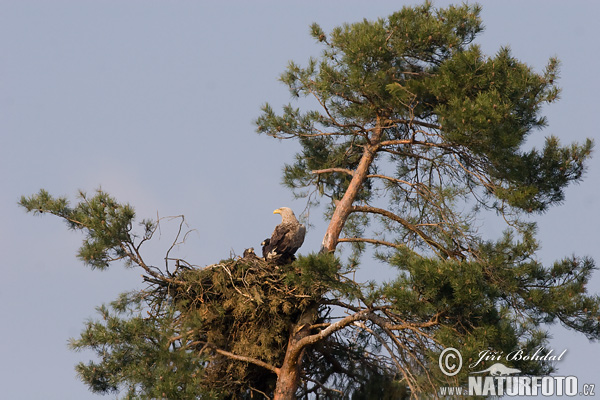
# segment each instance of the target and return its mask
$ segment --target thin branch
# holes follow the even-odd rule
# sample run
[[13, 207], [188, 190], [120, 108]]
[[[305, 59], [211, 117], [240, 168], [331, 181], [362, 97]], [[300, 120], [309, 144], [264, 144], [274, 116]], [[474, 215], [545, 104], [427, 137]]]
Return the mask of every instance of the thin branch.
[[271, 136], [281, 139], [291, 139], [297, 137], [301, 137], [310, 138], [314, 137], [337, 136], [353, 136], [357, 134], [356, 132], [323, 132], [319, 131], [319, 133], [311, 133], [311, 134], [296, 132], [281, 132], [290, 136], [286, 137], [279, 134], [271, 134]]
[[[429, 328], [440, 324], [440, 318], [443, 313], [439, 312], [431, 317], [429, 321], [423, 322], [409, 322], [403, 321], [399, 324], [387, 324], [388, 328], [394, 330], [400, 330], [409, 329], [414, 331], [422, 335], [426, 336], [430, 339], [433, 340], [433, 339], [419, 330], [423, 328]], [[390, 313], [383, 310], [390, 320], [395, 320], [400, 319], [394, 314]]]
[[172, 250], [178, 243], [179, 242], [177, 242], [182, 231], [183, 225], [185, 223], [185, 219], [183, 215], [181, 215], [172, 218], [181, 218], [178, 229], [178, 231], [174, 239], [172, 244], [168, 250], [167, 251], [165, 257], [165, 266], [167, 274], [170, 275], [170, 272], [168, 268], [168, 261], [169, 255]]
[[[402, 119], [394, 119], [389, 121], [392, 122], [396, 124], [405, 124], [421, 126], [427, 128], [438, 130], [439, 130], [443, 127], [442, 126], [438, 124], [429, 123], [424, 121], [416, 120], [411, 118], [410, 120]], [[402, 73], [406, 73], [408, 72], [404, 72]], [[419, 74], [414, 73], [417, 75]]]
[[253, 364], [264, 368], [274, 373], [279, 376], [280, 372], [280, 368], [276, 367], [272, 365], [257, 359], [250, 357], [237, 355], [233, 353], [217, 348], [213, 347], [213, 350], [217, 353], [232, 359]]
[[351, 176], [355, 175], [354, 174], [354, 171], [349, 169], [343, 168], [331, 167], [333, 168], [329, 168], [318, 170], [312, 170], [311, 173], [314, 174], [322, 174], [336, 172], [345, 173]]
[[[406, 354], [412, 358], [423, 367], [424, 367], [420, 362], [416, 356], [403, 344], [398, 336], [392, 332], [387, 325], [386, 321], [381, 317], [374, 314], [370, 320], [381, 328], [397, 347], [398, 348], [404, 350]], [[420, 386], [418, 382], [410, 368], [400, 368], [400, 372], [401, 372], [405, 379], [407, 384], [413, 393], [417, 393], [421, 391], [417, 388]], [[392, 356], [395, 361], [396, 356], [392, 352]], [[405, 365], [407, 364], [406, 360], [402, 360]], [[428, 377], [428, 373], [426, 372], [426, 373]]]
[[[315, 84], [315, 82], [309, 79], [308, 82], [304, 82], [306, 88], [314, 97], [325, 111], [327, 115], [332, 123], [340, 128], [344, 129], [349, 128], [356, 128], [363, 129], [362, 127], [356, 124], [343, 124], [339, 123], [331, 113], [327, 105], [323, 99], [312, 89]], [[309, 84], [306, 83], [311, 83]]]
[[[264, 368], [274, 373], [279, 376], [280, 372], [280, 368], [274, 366], [270, 364], [255, 358], [251, 357], [238, 355], [222, 349], [218, 348], [214, 345], [208, 342], [202, 341], [194, 341], [187, 344], [187, 347], [201, 344], [205, 344], [200, 351], [200, 353], [209, 348], [215, 352], [226, 357], [240, 361], [250, 363]], [[185, 337], [186, 336], [194, 333], [194, 331], [189, 331], [184, 334], [173, 337], [169, 339], [169, 343], [172, 343]]]
[[361, 329], [362, 329], [373, 335], [384, 347], [390, 355], [393, 362], [400, 371], [403, 369], [400, 363], [394, 355], [394, 353], [392, 349], [384, 338], [376, 332], [367, 326], [364, 322], [357, 321], [353, 324]]
[[451, 148], [451, 145], [444, 143], [438, 143], [423, 141], [419, 141], [411, 139], [401, 139], [403, 140], [397, 139], [399, 140], [389, 140], [380, 142], [380, 147], [400, 145], [418, 145], [428, 147], [433, 147], [447, 149]]
[[407, 247], [403, 244], [397, 244], [381, 240], [366, 238], [340, 238], [339, 237], [338, 242], [363, 242], [378, 245], [382, 245], [395, 248], [404, 248]]
[[336, 393], [343, 395], [343, 392], [340, 390], [327, 387], [318, 381], [313, 378], [304, 375], [303, 378], [314, 383], [320, 388], [327, 392], [331, 392]]
[[405, 184], [411, 186], [420, 186], [420, 184], [417, 184], [409, 182], [404, 180], [391, 177], [387, 176], [388, 175], [374, 174], [371, 174], [367, 175], [367, 178], [379, 178], [388, 180], [395, 183], [401, 184]]
[[332, 324], [330, 323], [320, 323], [318, 324], [314, 324], [310, 326], [311, 331], [312, 330], [326, 328], [330, 326]]
[[450, 251], [446, 249], [438, 243], [428, 235], [417, 227], [395, 214], [387, 210], [374, 207], [370, 206], [354, 206], [351, 208], [351, 212], [356, 212], [371, 213], [381, 215], [399, 223], [422, 238], [432, 249], [443, 253], [448, 256], [453, 256], [454, 254]]
[[364, 308], [355, 306], [352, 305], [341, 301], [337, 299], [324, 299], [324, 301], [322, 301], [322, 304], [335, 305], [352, 311], [357, 312], [365, 310]]
[[[271, 400], [271, 398], [265, 393], [264, 392], [252, 387], [248, 388], [252, 391], [256, 392], [264, 396], [267, 400]], [[253, 397], [252, 395], [251, 393], [251, 397]]]
[[336, 322], [332, 324], [318, 333], [313, 335], [307, 336], [298, 341], [294, 346], [296, 352], [300, 352], [306, 347], [326, 338], [336, 332], [352, 324], [356, 321], [362, 320], [366, 320], [371, 310], [367, 309], [363, 309]]

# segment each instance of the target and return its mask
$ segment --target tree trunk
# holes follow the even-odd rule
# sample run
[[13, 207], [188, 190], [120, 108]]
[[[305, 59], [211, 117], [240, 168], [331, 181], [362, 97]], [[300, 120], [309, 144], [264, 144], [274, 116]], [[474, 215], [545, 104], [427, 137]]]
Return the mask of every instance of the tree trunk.
[[363, 154], [357, 167], [353, 174], [351, 181], [343, 197], [337, 204], [322, 243], [322, 251], [331, 252], [335, 251], [342, 229], [351, 211], [353, 203], [357, 196], [362, 185], [367, 178], [369, 168], [374, 160], [379, 147], [383, 130], [380, 125], [378, 117], [377, 125], [369, 142], [364, 148]]
[[284, 360], [279, 372], [273, 400], [295, 400], [295, 396], [300, 380], [302, 360], [304, 353], [304, 348], [300, 348], [297, 344], [301, 339], [310, 335], [310, 327], [317, 317], [318, 308], [318, 304], [315, 303], [312, 307], [308, 308], [300, 318], [297, 324], [292, 327]]
[[[322, 243], [322, 251], [333, 252], [337, 245], [340, 234], [347, 219], [351, 212], [353, 204], [363, 183], [367, 178], [369, 168], [374, 160], [379, 147], [383, 130], [380, 125], [378, 118], [376, 127], [371, 138], [364, 148], [363, 154], [355, 171], [348, 187], [342, 199], [338, 202]], [[310, 327], [316, 318], [318, 311], [318, 305], [316, 304], [304, 313], [291, 331], [284, 361], [280, 370], [273, 400], [294, 400], [300, 379], [304, 348], [300, 348], [296, 345], [301, 339], [310, 335]]]
[[289, 351], [294, 349], [294, 344], [301, 338], [297, 338], [295, 334], [291, 333], [285, 358], [279, 374], [273, 400], [294, 400], [300, 379], [300, 375], [301, 359], [304, 352]]

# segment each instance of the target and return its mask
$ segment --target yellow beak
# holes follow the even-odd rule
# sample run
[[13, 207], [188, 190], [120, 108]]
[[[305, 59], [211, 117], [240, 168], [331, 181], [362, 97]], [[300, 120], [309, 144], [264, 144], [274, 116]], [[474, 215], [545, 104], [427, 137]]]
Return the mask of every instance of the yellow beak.
[[280, 209], [277, 209], [273, 211], [273, 214], [280, 214]]

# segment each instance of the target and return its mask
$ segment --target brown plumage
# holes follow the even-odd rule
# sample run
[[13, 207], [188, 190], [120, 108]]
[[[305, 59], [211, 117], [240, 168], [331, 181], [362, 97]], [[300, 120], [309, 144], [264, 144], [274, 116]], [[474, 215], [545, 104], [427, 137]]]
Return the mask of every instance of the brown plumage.
[[273, 213], [282, 215], [282, 222], [275, 229], [271, 237], [266, 239], [262, 244], [263, 256], [266, 261], [271, 261], [279, 265], [287, 264], [295, 260], [294, 253], [302, 246], [304, 239], [306, 230], [304, 226], [298, 222], [292, 210], [286, 207], [276, 209]]
[[249, 248], [244, 250], [242, 258], [258, 258], [255, 253], [254, 250], [255, 249], [251, 247]]

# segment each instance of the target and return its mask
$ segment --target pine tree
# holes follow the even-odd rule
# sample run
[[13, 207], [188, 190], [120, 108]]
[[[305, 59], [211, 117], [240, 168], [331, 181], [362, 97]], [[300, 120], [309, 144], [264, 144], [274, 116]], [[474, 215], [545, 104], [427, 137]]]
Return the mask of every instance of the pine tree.
[[[100, 320], [88, 322], [80, 337], [71, 341], [74, 349], [95, 349], [100, 361], [77, 366], [80, 377], [96, 392], [124, 391], [126, 398], [209, 398], [238, 399], [260, 397], [279, 399], [306, 398], [310, 395], [351, 399], [435, 397], [437, 386], [464, 382], [466, 370], [450, 378], [441, 373], [436, 360], [446, 346], [460, 349], [465, 359], [474, 358], [484, 348], [506, 353], [521, 348], [529, 351], [547, 344], [546, 325], [557, 321], [596, 340], [600, 336], [599, 297], [587, 293], [585, 286], [595, 266], [591, 259], [572, 256], [545, 267], [536, 258], [535, 224], [527, 218], [563, 201], [566, 186], [581, 179], [593, 142], [563, 146], [556, 137], [548, 137], [541, 149], [530, 148], [525, 141], [546, 126], [541, 107], [558, 99], [558, 61], [552, 58], [541, 74], [514, 58], [507, 47], [488, 57], [473, 42], [482, 29], [479, 6], [467, 5], [437, 9], [429, 3], [406, 8], [383, 19], [342, 25], [327, 35], [316, 23], [311, 28], [313, 38], [324, 47], [320, 57], [310, 59], [305, 67], [292, 62], [280, 79], [295, 97], [311, 97], [316, 109], [302, 110], [287, 104], [279, 114], [266, 104], [256, 122], [259, 134], [298, 140], [302, 149], [284, 169], [284, 183], [311, 204], [324, 203], [329, 222], [320, 253], [301, 256], [294, 263], [276, 268], [257, 257], [229, 259], [199, 270], [184, 260], [169, 259], [164, 270], [145, 263], [141, 246], [152, 239], [158, 221], [141, 221], [141, 232], [135, 235], [133, 207], [120, 204], [101, 191], [90, 197], [82, 193], [75, 206], [44, 191], [20, 201], [28, 211], [53, 213], [86, 235], [78, 256], [92, 268], [106, 268], [119, 259], [144, 269], [148, 289], [124, 295], [108, 307], [99, 307]], [[351, 278], [367, 245], [376, 247], [376, 256], [396, 273], [389, 282], [356, 282]], [[495, 240], [480, 236], [476, 223], [482, 211], [494, 211], [506, 221], [506, 232]], [[552, 364], [516, 360], [512, 366], [535, 376], [552, 371]], [[335, 252], [342, 245], [352, 246], [352, 257], [342, 261]]]

